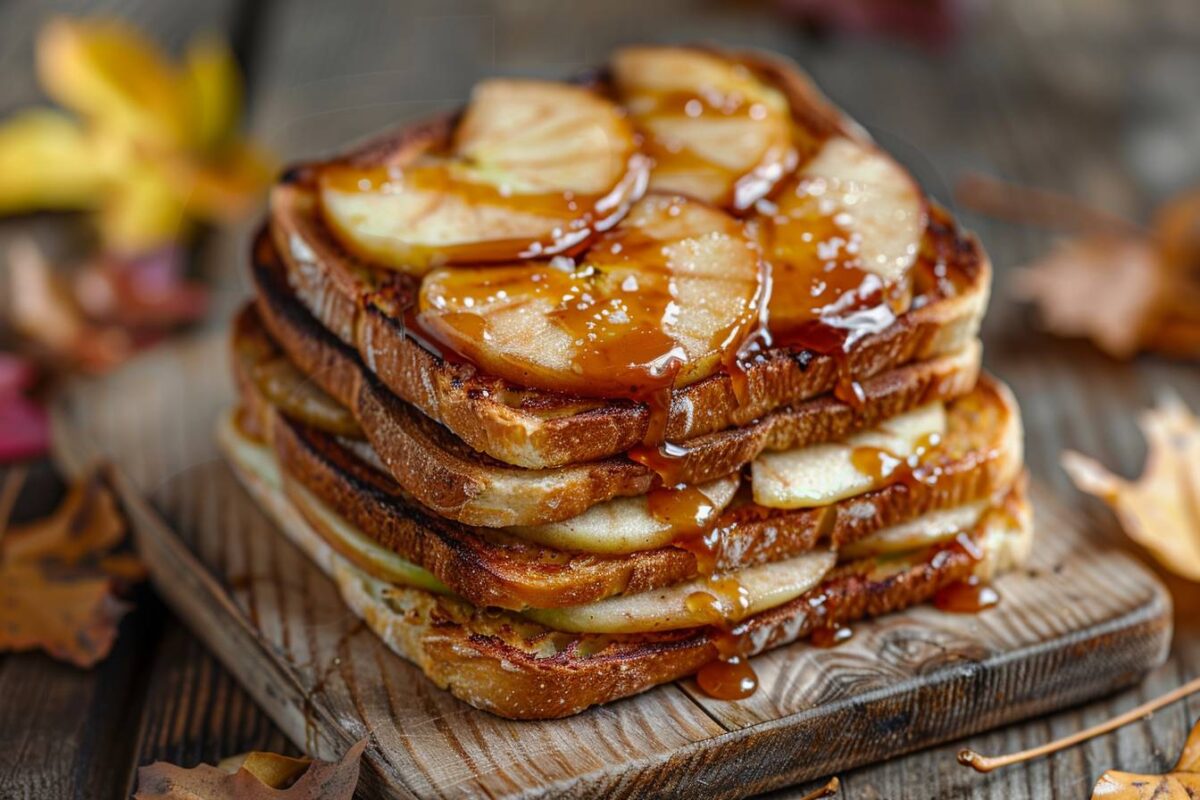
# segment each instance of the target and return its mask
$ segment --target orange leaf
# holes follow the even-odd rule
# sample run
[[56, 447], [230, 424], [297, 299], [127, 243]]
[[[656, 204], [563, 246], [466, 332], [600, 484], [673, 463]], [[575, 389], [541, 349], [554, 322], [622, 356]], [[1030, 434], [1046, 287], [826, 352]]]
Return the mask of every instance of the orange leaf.
[[1079, 488], [1102, 499], [1113, 508], [1129, 536], [1147, 548], [1164, 567], [1191, 580], [1200, 581], [1200, 423], [1178, 397], [1171, 395], [1156, 409], [1142, 414], [1138, 422], [1147, 440], [1149, 454], [1145, 469], [1140, 479], [1131, 482], [1111, 473], [1096, 461], [1069, 450], [1063, 457], [1063, 466]]
[[44, 520], [7, 530], [0, 539], [0, 651], [20, 651], [40, 648], [56, 658], [88, 668], [109, 654], [116, 637], [118, 623], [129, 608], [113, 596], [114, 581], [126, 582], [142, 578], [140, 568], [129, 555], [111, 553], [125, 538], [126, 524], [101, 473], [95, 472], [71, 489], [61, 507]]
[[138, 770], [138, 789], [134, 800], [270, 800], [351, 800], [358, 781], [361, 758], [368, 740], [364, 738], [351, 747], [338, 763], [315, 760], [296, 778], [301, 761], [262, 753], [249, 754], [242, 765], [232, 773], [210, 765], [201, 765], [187, 769], [159, 761]]
[[1092, 795], [1093, 800], [1100, 798], [1107, 800], [1185, 800], [1200, 796], [1200, 722], [1193, 729], [1176, 766], [1171, 772], [1164, 775], [1143, 775], [1114, 771], [1105, 772], [1098, 781]]

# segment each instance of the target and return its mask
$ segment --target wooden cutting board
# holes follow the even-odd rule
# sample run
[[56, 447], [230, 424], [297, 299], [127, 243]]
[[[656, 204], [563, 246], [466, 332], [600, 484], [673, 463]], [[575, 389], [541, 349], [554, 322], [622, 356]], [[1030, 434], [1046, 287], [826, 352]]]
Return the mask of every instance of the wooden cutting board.
[[59, 460], [72, 475], [103, 455], [116, 466], [116, 481], [157, 589], [297, 744], [319, 758], [336, 758], [360, 737], [371, 734], [361, 792], [365, 797], [533, 796], [613, 797], [663, 795], [739, 797], [832, 773], [1068, 706], [1135, 682], [1166, 657], [1171, 633], [1170, 598], [1158, 581], [1129, 557], [1097, 544], [1043, 492], [1035, 491], [1037, 543], [1030, 568], [1000, 579], [1001, 606], [979, 615], [949, 615], [924, 607], [856, 626], [852, 641], [827, 651], [796, 644], [754, 659], [762, 687], [745, 702], [722, 702], [708, 698], [688, 679], [560, 721], [515, 723], [475, 710], [432, 685], [420, 671], [386, 649], [342, 603], [331, 581], [286, 540], [252, 502], [218, 454], [212, 437], [216, 421], [231, 399], [223, 335], [215, 334], [157, 350], [107, 379], [72, 384], [53, 409]]

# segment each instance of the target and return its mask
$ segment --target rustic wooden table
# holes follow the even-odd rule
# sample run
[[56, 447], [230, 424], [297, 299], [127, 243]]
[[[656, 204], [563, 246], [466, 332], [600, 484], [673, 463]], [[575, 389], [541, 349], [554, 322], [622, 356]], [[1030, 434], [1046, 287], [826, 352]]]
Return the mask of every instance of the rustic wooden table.
[[[492, 73], [564, 77], [597, 62], [616, 43], [643, 40], [707, 41], [775, 49], [799, 60], [828, 92], [906, 162], [944, 203], [962, 171], [975, 169], [1077, 195], [1097, 207], [1141, 220], [1166, 193], [1200, 177], [1200, 7], [1191, 0], [968, 3], [980, 16], [967, 33], [938, 54], [891, 42], [811, 37], [766, 2], [524, 0], [391, 2], [384, 0], [207, 0], [203, 4], [160, 0], [6, 0], [0, 7], [0, 115], [40, 99], [31, 70], [34, 32], [55, 12], [120, 15], [176, 49], [198, 30], [218, 30], [230, 37], [248, 75], [249, 128], [285, 159], [329, 150], [368, 132], [461, 101], [474, 80]], [[136, 767], [158, 758], [189, 766], [250, 749], [294, 750], [221, 667], [146, 588], [108, 661], [86, 673], [35, 654], [0, 657], [0, 798], [121, 797], [131, 793]], [[1050, 235], [961, 212], [991, 252], [998, 273], [985, 333], [987, 367], [1014, 385], [1026, 417], [1028, 462], [1034, 474], [1093, 521], [1095, 547], [1126, 546], [1109, 513], [1074, 490], [1057, 464], [1063, 448], [1079, 449], [1130, 475], [1140, 470], [1145, 450], [1132, 418], [1169, 386], [1200, 409], [1200, 369], [1147, 357], [1127, 364], [1109, 360], [1084, 343], [1055, 340], [1037, 331], [1027, 311], [1011, 300], [1008, 268], [1041, 253]], [[1200, 707], [1199, 699], [1183, 702], [1109, 736], [1029, 765], [982, 777], [955, 765], [956, 743], [842, 775], [847, 798], [1084, 796], [1104, 769], [1155, 772], [1170, 768]], [[1101, 721], [1200, 673], [1200, 587], [1164, 576], [1175, 596], [1177, 634], [1170, 661], [1137, 688], [1102, 701], [974, 738], [969, 744], [987, 753], [1020, 749]], [[208, 237], [195, 250], [199, 266], [218, 287], [216, 325], [247, 292], [240, 270], [252, 222]], [[0, 221], [0, 254], [14, 236], [33, 234], [54, 252], [70, 247], [75, 221], [39, 217]], [[34, 463], [14, 516], [27, 519], [51, 508], [62, 490], [50, 465]], [[778, 794], [797, 798], [810, 786]]]

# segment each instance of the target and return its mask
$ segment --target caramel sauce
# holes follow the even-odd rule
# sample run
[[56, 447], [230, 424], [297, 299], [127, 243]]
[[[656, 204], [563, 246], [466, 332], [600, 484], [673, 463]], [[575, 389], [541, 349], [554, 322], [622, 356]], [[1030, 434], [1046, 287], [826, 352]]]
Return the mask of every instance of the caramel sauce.
[[934, 604], [939, 610], [954, 613], [978, 613], [999, 604], [1000, 597], [996, 590], [982, 581], [975, 575], [966, 580], [953, 583], [940, 589], [935, 595]]
[[[704, 199], [737, 212], [744, 212], [772, 191], [804, 158], [811, 156], [818, 144], [816, 139], [800, 130], [791, 130], [784, 110], [770, 108], [763, 101], [740, 94], [703, 87], [696, 91], [638, 91], [627, 101], [636, 118], [643, 122], [644, 141], [641, 150], [655, 162], [651, 181], [657, 178], [669, 188], [673, 185], [670, 175], [688, 175], [716, 192], [704, 192]], [[764, 146], [756, 164], [732, 164], [705, 156], [687, 145], [683, 139], [654, 131], [654, 120], [668, 121], [671, 128], [686, 120], [697, 120], [702, 125], [724, 120], [739, 120], [764, 126], [755, 131], [763, 135]]]
[[848, 226], [850, 219], [822, 210], [819, 198], [820, 182], [804, 178], [789, 182], [775, 201], [759, 203], [758, 229], [765, 256], [772, 265], [772, 292], [769, 304], [770, 334], [773, 344], [806, 349], [825, 354], [848, 351], [860, 338], [890, 326], [909, 303], [911, 291], [907, 283], [887, 287], [879, 276], [863, 268], [859, 259], [860, 239]]
[[942, 439], [941, 434], [934, 432], [923, 435], [917, 440], [911, 453], [906, 456], [900, 456], [886, 449], [873, 446], [857, 446], [852, 449], [850, 459], [856, 470], [872, 479], [873, 485], [878, 486], [888, 483], [902, 482], [911, 485], [918, 483], [934, 486], [942, 478], [943, 471], [937, 460]]
[[[754, 694], [758, 686], [758, 678], [747, 656], [736, 654], [720, 657], [704, 665], [696, 675], [697, 684], [708, 696], [722, 700], [739, 700], [747, 698]], [[719, 643], [718, 650], [722, 650]], [[733, 652], [737, 652], [736, 645]]]
[[717, 658], [701, 667], [696, 676], [697, 683], [705, 693], [717, 699], [730, 700], [743, 699], [752, 695], [757, 688], [758, 681], [747, 655], [749, 643], [746, 637], [731, 630], [730, 625], [745, 615], [749, 609], [749, 599], [746, 591], [734, 577], [714, 578], [709, 577], [706, 589], [694, 592], [685, 599], [685, 604], [697, 623], [714, 627], [713, 640], [717, 650]]
[[[568, 190], [545, 192], [516, 192], [507, 187], [469, 179], [453, 156], [425, 155], [408, 165], [373, 165], [331, 164], [323, 167], [318, 176], [319, 188], [344, 193], [396, 194], [406, 190], [427, 193], [434, 203], [439, 196], [456, 198], [467, 205], [501, 207], [522, 215], [542, 218], [547, 228], [546, 234], [520, 238], [494, 239], [434, 247], [414, 245], [410, 249], [413, 264], [454, 263], [484, 263], [578, 253], [597, 234], [609, 229], [623, 217], [630, 203], [645, 192], [650, 160], [639, 152], [629, 152], [626, 174], [608, 191], [603, 193], [579, 193]], [[349, 231], [344, 230], [322, 204], [322, 216], [350, 250], [360, 250]]]
[[814, 646], [825, 649], [832, 648], [850, 640], [853, 636], [853, 629], [847, 626], [834, 625], [821, 627], [814, 630], [810, 637], [810, 643]]
[[654, 489], [647, 494], [648, 510], [654, 519], [668, 526], [672, 531], [683, 536], [692, 536], [703, 532], [715, 518], [717, 509], [709, 498], [695, 486], [687, 485]]
[[705, 589], [692, 592], [685, 600], [686, 607], [697, 624], [718, 626], [724, 628], [744, 617], [749, 609], [749, 594], [736, 578], [729, 576], [707, 578]]
[[690, 450], [684, 445], [664, 441], [659, 445], [639, 445], [627, 452], [627, 456], [632, 460], [645, 466], [656, 473], [664, 485], [677, 485], [684, 482]]
[[[643, 202], [631, 217], [631, 222], [602, 235], [579, 264], [566, 259], [469, 269], [442, 269], [427, 275], [422, 288], [419, 328], [440, 350], [456, 350], [473, 361], [497, 348], [487, 310], [502, 308], [504, 314], [526, 313], [541, 316], [569, 337], [569, 372], [552, 366], [542, 369], [535, 358], [523, 372], [522, 386], [611, 398], [629, 398], [647, 405], [650, 412], [644, 440], [649, 445], [664, 441], [673, 388], [682, 370], [701, 359], [720, 357], [736, 348], [758, 319], [761, 291], [757, 275], [743, 284], [730, 277], [731, 291], [746, 291], [742, 312], [710, 333], [708, 342], [698, 342], [675, 332], [681, 293], [686, 292], [680, 282], [692, 244], [707, 236], [726, 236], [734, 248], [746, 247], [744, 268], [759, 263], [738, 222], [678, 198], [657, 197]], [[698, 230], [709, 223], [722, 226], [714, 230]], [[692, 275], [687, 281], [707, 280]]]

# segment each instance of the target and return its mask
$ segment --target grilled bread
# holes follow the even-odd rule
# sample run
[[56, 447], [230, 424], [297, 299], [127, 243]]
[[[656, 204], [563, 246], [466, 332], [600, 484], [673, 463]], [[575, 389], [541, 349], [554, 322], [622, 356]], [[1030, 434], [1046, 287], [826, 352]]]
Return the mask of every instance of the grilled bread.
[[[439, 591], [389, 583], [375, 578], [340, 555], [312, 526], [279, 484], [268, 450], [248, 439], [231, 423], [223, 427], [220, 442], [242, 482], [288, 537], [335, 580], [345, 601], [391, 649], [419, 666], [432, 681], [472, 705], [515, 720], [563, 717], [691, 674], [718, 658], [721, 631], [707, 626], [636, 635], [565, 633], [514, 614], [480, 607]], [[730, 633], [746, 638], [752, 654], [805, 638], [815, 630], [894, 612], [929, 600], [939, 589], [978, 573], [990, 574], [1010, 568], [1027, 557], [1031, 516], [1019, 481], [999, 512], [965, 533], [972, 538], [968, 548], [952, 536], [899, 558], [894, 555], [856, 559], [839, 565], [814, 588], [793, 600], [743, 620]]]
[[[235, 326], [247, 357], [271, 362], [277, 358], [275, 342], [300, 373], [344, 407], [395, 479], [418, 500], [439, 515], [472, 525], [492, 527], [540, 524], [573, 517], [613, 497], [641, 495], [660, 482], [656, 470], [667, 472], [667, 484], [702, 483], [731, 475], [765, 450], [782, 450], [839, 439], [922, 404], [951, 399], [972, 389], [978, 374], [980, 350], [977, 340], [968, 339], [959, 350], [898, 366], [860, 381], [861, 399], [853, 405], [828, 392], [775, 411], [745, 425], [698, 436], [675, 446], [675, 456], [660, 463], [640, 463], [623, 454], [589, 462], [534, 470], [515, 467], [476, 451], [453, 433], [396, 396], [376, 378], [354, 351], [323, 328], [291, 296], [270, 244], [260, 238], [253, 273], [257, 295], [257, 313], [244, 312]], [[345, 414], [339, 416], [337, 432], [346, 432]]]
[[[713, 353], [697, 353], [665, 403], [663, 430], [654, 436], [651, 406], [614, 385], [600, 385], [608, 370], [586, 372], [593, 390], [540, 353], [558, 331], [533, 324], [542, 314], [518, 313], [501, 304], [473, 318], [513, 318], [512, 325], [479, 345], [453, 321], [471, 314], [430, 311], [439, 307], [441, 279], [422, 259], [390, 261], [376, 246], [355, 237], [351, 220], [410, 251], [411, 231], [387, 226], [418, 211], [389, 205], [413, 188], [410, 180], [401, 193], [385, 191], [390, 170], [415, 168], [418, 197], [433, 180], [424, 170], [452, 171], [462, 166], [452, 159], [427, 166], [430, 152], [471, 150], [476, 125], [462, 143], [464, 121], [455, 115], [408, 128], [334, 161], [296, 166], [272, 194], [269, 232], [275, 255], [264, 241], [256, 244], [256, 260], [279, 259], [296, 298], [333, 334], [360, 353], [366, 366], [397, 396], [446, 426], [470, 447], [511, 465], [537, 470], [605, 459], [660, 437], [676, 443], [749, 423], [776, 409], [828, 393], [850, 377], [860, 381], [902, 364], [957, 352], [975, 337], [988, 296], [990, 269], [978, 242], [960, 232], [945, 212], [928, 206], [907, 175], [882, 157], [861, 131], [835, 112], [794, 69], [746, 55], [723, 56], [738, 69], [739, 82], [751, 73], [767, 107], [779, 102], [790, 111], [793, 128], [810, 147], [797, 175], [829, 188], [841, 186], [895, 187], [854, 197], [860, 207], [879, 203], [878, 214], [863, 221], [860, 246], [871, 250], [873, 269], [906, 264], [902, 311], [891, 324], [862, 336], [843, 356], [797, 346], [767, 348], [744, 361], [739, 378], [717, 367]], [[769, 306], [779, 321], [797, 315], [786, 288], [803, 284], [780, 267]], [[745, 303], [717, 314], [733, 328], [706, 319], [706, 334], [748, 329], [742, 316], [758, 302], [747, 294]], [[679, 175], [664, 177], [665, 154], [659, 151], [650, 190], [681, 190]], [[646, 86], [622, 86], [619, 68], [614, 84], [597, 88], [627, 98], [633, 115]], [[460, 281], [508, 280], [498, 267], [457, 268]], [[437, 217], [461, 200], [461, 188], [421, 207]], [[727, 277], [705, 295], [710, 305], [742, 291]], [[920, 230], [894, 231], [883, 221], [898, 217], [921, 221]], [[660, 119], [649, 113], [640, 123], [666, 137]], [[362, 186], [363, 202], [343, 207], [354, 186]], [[725, 246], [717, 263], [731, 265], [738, 251]], [[776, 230], [767, 246], [782, 247], [789, 239]], [[738, 200], [722, 197], [708, 199], [736, 209]], [[698, 66], [719, 70], [709, 53]], [[895, 257], [897, 242], [916, 252]], [[663, 53], [669, 62], [696, 54]], [[493, 207], [505, 201], [489, 195], [484, 204]], [[477, 245], [481, 232], [461, 235]], [[647, 54], [634, 52], [633, 63], [642, 63]], [[331, 191], [328, 173], [340, 176]], [[560, 274], [543, 267], [543, 278]], [[841, 145], [821, 150], [821, 142]], [[710, 186], [711, 174], [698, 179]]]

